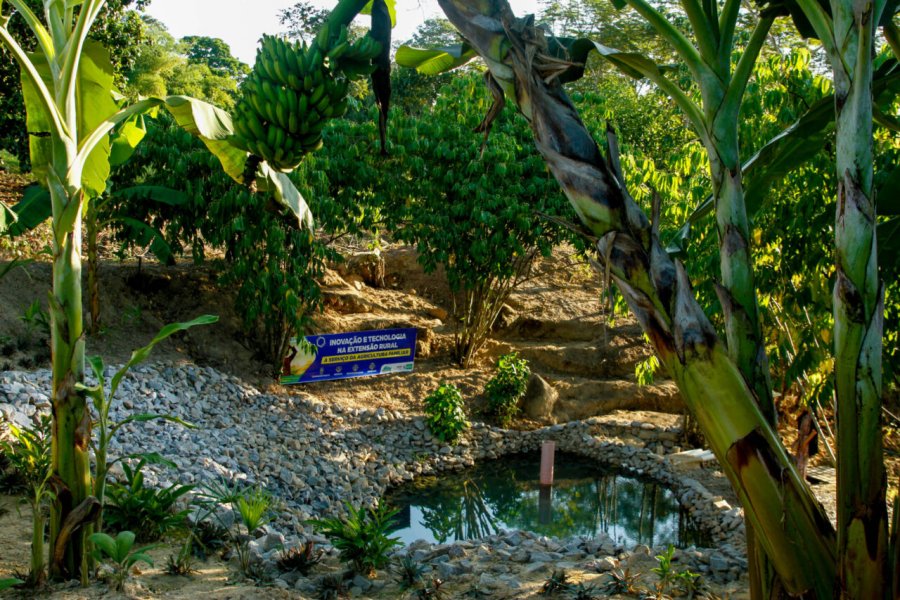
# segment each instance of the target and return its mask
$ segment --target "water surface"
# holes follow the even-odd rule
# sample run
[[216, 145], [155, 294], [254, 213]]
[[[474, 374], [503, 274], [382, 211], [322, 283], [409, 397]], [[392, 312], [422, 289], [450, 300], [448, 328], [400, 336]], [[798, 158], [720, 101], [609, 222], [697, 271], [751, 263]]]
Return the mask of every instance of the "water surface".
[[465, 471], [418, 478], [413, 482], [389, 491], [386, 501], [400, 509], [393, 534], [407, 544], [421, 538], [433, 543], [479, 538], [505, 530], [519, 529], [559, 538], [581, 535], [593, 536], [603, 532], [627, 548], [639, 543], [655, 546], [672, 544], [676, 546], [703, 545], [704, 538], [670, 490], [656, 482], [628, 475], [580, 456], [562, 453], [556, 455], [554, 485], [550, 488], [539, 486], [540, 455], [536, 452], [480, 462]]

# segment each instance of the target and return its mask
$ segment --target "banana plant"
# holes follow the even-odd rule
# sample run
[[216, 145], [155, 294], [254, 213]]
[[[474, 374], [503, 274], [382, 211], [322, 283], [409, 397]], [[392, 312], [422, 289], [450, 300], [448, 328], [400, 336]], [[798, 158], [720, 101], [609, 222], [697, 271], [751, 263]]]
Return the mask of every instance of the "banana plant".
[[898, 7], [898, 0], [879, 0], [863, 3], [850, 0], [787, 0], [770, 2], [766, 8], [773, 14], [789, 14], [802, 35], [820, 39], [832, 69], [835, 99], [836, 173], [838, 182], [835, 225], [836, 281], [833, 296], [836, 415], [839, 446], [837, 466], [837, 523], [838, 587], [845, 598], [896, 598], [897, 583], [891, 580], [898, 577], [892, 566], [886, 500], [886, 474], [882, 456], [882, 350], [884, 307], [884, 285], [879, 276], [877, 244], [877, 220], [874, 188], [873, 119], [880, 116], [873, 106], [873, 82], [876, 28], [883, 25], [887, 39], [895, 53], [897, 37], [893, 19]]
[[170, 324], [162, 328], [149, 344], [133, 352], [130, 360], [113, 375], [107, 393], [106, 386], [105, 366], [101, 357], [95, 356], [88, 359], [92, 371], [97, 382], [94, 386], [76, 385], [77, 390], [83, 392], [92, 399], [97, 419], [96, 424], [98, 431], [97, 440], [92, 445], [95, 457], [96, 469], [94, 480], [93, 495], [101, 506], [94, 526], [97, 532], [102, 532], [102, 508], [104, 504], [108, 470], [112, 464], [108, 460], [108, 450], [110, 442], [120, 428], [131, 423], [161, 420], [173, 422], [188, 427], [192, 425], [176, 417], [164, 414], [144, 413], [131, 415], [117, 422], [112, 422], [109, 415], [116, 393], [123, 378], [132, 368], [147, 359], [155, 346], [178, 332], [185, 331], [195, 326], [212, 324], [218, 321], [218, 316], [204, 315], [187, 322]]
[[[248, 155], [228, 142], [233, 133], [230, 115], [209, 105], [187, 97], [148, 98], [124, 107], [116, 102], [108, 52], [87, 37], [104, 4], [104, 0], [77, 2], [44, 0], [43, 22], [23, 0], [9, 0], [13, 11], [0, 17], [0, 41], [19, 64], [22, 76], [34, 176], [49, 190], [52, 213], [53, 282], [50, 297], [52, 362], [52, 467], [57, 488], [50, 518], [51, 577], [58, 578], [79, 577], [86, 583], [89, 557], [84, 544], [99, 503], [91, 494], [91, 475], [88, 451], [91, 438], [91, 417], [83, 392], [76, 388], [84, 379], [84, 335], [82, 319], [81, 258], [82, 219], [87, 201], [103, 192], [109, 172], [110, 132], [136, 116], [165, 107], [188, 132], [200, 137], [232, 177], [241, 180]], [[255, 171], [262, 189], [268, 189], [295, 214], [300, 222], [312, 223], [307, 206], [286, 176], [263, 164]], [[11, 18], [23, 18], [37, 41], [37, 52], [28, 55], [6, 27]]]
[[[536, 144], [584, 224], [598, 239], [598, 250], [617, 285], [679, 388], [741, 501], [753, 530], [788, 593], [830, 598], [834, 588], [836, 569], [835, 531], [791, 461], [766, 415], [761, 411], [754, 388], [719, 337], [693, 295], [687, 271], [667, 254], [659, 241], [657, 220], [650, 221], [624, 188], [615, 136], [609, 135], [609, 152], [605, 156], [584, 126], [563, 89], [562, 82], [577, 77], [577, 60], [560, 60], [541, 29], [534, 26], [532, 18], [517, 19], [505, 0], [438, 0], [445, 13], [488, 66], [495, 94], [511, 98], [532, 127]], [[682, 98], [682, 108], [693, 111], [692, 122], [705, 123], [703, 112], [699, 114]], [[626, 56], [621, 59], [652, 72], [652, 67], [641, 59]], [[744, 62], [732, 75], [732, 81], [739, 81], [752, 63]], [[723, 132], [729, 126], [724, 115], [718, 121]], [[700, 75], [707, 77], [715, 65], [706, 65]], [[681, 52], [699, 54], [685, 45], [681, 43]], [[707, 142], [715, 141], [714, 132], [706, 131]], [[726, 88], [739, 95], [743, 87]], [[732, 198], [724, 206], [733, 206]]]
[[[737, 365], [756, 397], [759, 408], [771, 425], [775, 426], [776, 418], [768, 362], [761, 327], [750, 247], [749, 222], [745, 200], [738, 128], [738, 118], [745, 89], [774, 18], [768, 14], [758, 20], [737, 61], [733, 60], [740, 5], [739, 0], [726, 0], [722, 8], [716, 1], [681, 0], [693, 39], [689, 38], [646, 0], [613, 0], [618, 9], [629, 6], [638, 12], [663, 40], [668, 43], [691, 73], [701, 93], [699, 104], [667, 77], [665, 71], [646, 57], [631, 53], [623, 53], [594, 43], [598, 53], [627, 74], [651, 80], [678, 105], [705, 147], [709, 161], [713, 203], [718, 235], [721, 283], [715, 286], [723, 312], [728, 354]], [[751, 589], [756, 597], [770, 597], [775, 571], [757, 542], [752, 522], [748, 519], [746, 525]], [[586, 63], [584, 53], [593, 48], [581, 42], [579, 55], [570, 57], [576, 62]]]

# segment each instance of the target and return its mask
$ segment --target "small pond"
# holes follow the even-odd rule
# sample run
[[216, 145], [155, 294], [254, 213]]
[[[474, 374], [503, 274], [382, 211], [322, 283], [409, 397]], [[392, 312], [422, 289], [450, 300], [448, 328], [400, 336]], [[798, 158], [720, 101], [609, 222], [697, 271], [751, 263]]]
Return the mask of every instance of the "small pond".
[[520, 529], [558, 538], [604, 533], [627, 548], [639, 543], [652, 547], [672, 544], [677, 547], [702, 546], [706, 538], [697, 528], [672, 492], [657, 482], [628, 475], [581, 456], [562, 453], [556, 455], [554, 485], [550, 489], [539, 485], [540, 454], [530, 454], [511, 455], [498, 460], [484, 461], [467, 470], [420, 478], [409, 484], [390, 490], [386, 499], [391, 505], [400, 509], [392, 535], [407, 544], [419, 539], [437, 543], [479, 538], [496, 533], [502, 529]]

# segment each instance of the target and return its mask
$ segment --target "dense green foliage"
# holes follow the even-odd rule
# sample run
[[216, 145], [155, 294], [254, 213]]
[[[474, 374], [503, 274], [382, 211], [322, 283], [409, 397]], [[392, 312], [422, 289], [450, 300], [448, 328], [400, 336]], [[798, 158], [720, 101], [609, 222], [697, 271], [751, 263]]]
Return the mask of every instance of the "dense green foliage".
[[149, 17], [143, 17], [143, 29], [147, 42], [135, 46], [134, 57], [126, 72], [127, 84], [124, 89], [127, 96], [133, 99], [143, 96], [164, 96], [168, 94], [188, 95], [227, 109], [234, 104], [240, 80], [247, 74], [250, 68], [232, 56], [228, 45], [218, 38], [190, 36], [176, 42], [162, 24]]
[[297, 171], [300, 177], [319, 172], [325, 188], [314, 188], [313, 202], [317, 192], [334, 196], [338, 206], [346, 207], [371, 227], [383, 221], [389, 223], [392, 239], [416, 245], [420, 263], [427, 272], [444, 269], [452, 294], [451, 318], [456, 331], [454, 358], [466, 367], [482, 345], [510, 292], [527, 276], [535, 256], [549, 254], [551, 248], [572, 236], [551, 217], [571, 217], [570, 208], [530, 143], [526, 125], [510, 111], [503, 111], [494, 123], [492, 136], [482, 145], [472, 132], [492, 105], [477, 75], [464, 75], [442, 88], [433, 104], [424, 104], [414, 113], [392, 115], [390, 157], [382, 158], [372, 151], [373, 129], [369, 122], [337, 122], [325, 131], [326, 147]]
[[436, 390], [431, 393], [424, 399], [426, 422], [431, 433], [438, 439], [444, 442], [455, 442], [461, 434], [469, 425], [465, 416], [463, 399], [458, 387], [443, 381]]
[[387, 536], [393, 524], [393, 518], [399, 512], [383, 504], [371, 509], [361, 508], [357, 509], [347, 503], [347, 516], [343, 518], [337, 517], [327, 519], [307, 521], [319, 532], [328, 538], [332, 545], [339, 551], [341, 560], [350, 563], [356, 573], [366, 576], [372, 576], [376, 569], [384, 567], [389, 561], [388, 554], [392, 548], [402, 544], [399, 539]]
[[[170, 118], [161, 117], [149, 126], [149, 134], [130, 161], [115, 173], [114, 182], [119, 188], [137, 186], [168, 186], [173, 181], [184, 182], [183, 192], [188, 201], [177, 206], [141, 201], [140, 195], [118, 198], [115, 194], [103, 207], [104, 218], [111, 221], [118, 215], [128, 215], [164, 232], [167, 242], [177, 251], [190, 251], [197, 262], [203, 261], [209, 250], [224, 249], [225, 261], [220, 272], [222, 284], [236, 287], [235, 306], [258, 345], [261, 353], [275, 368], [279, 364], [290, 338], [303, 330], [322, 301], [317, 280], [323, 274], [326, 260], [334, 255], [323, 242], [300, 229], [270, 203], [265, 195], [253, 194], [222, 173], [215, 158], [210, 156], [200, 143], [177, 127]], [[316, 204], [319, 223], [328, 223], [327, 196]], [[134, 241], [131, 232], [125, 227], [118, 229], [119, 240], [127, 246]], [[340, 211], [332, 209], [330, 213], [340, 219]]]
[[485, 393], [488, 403], [488, 410], [495, 416], [502, 427], [508, 427], [514, 417], [519, 411], [518, 404], [525, 392], [531, 372], [526, 359], [518, 357], [516, 353], [501, 355], [496, 364], [496, 371], [494, 375], [487, 383], [485, 387]]
[[[762, 324], [776, 390], [798, 396], [803, 401], [830, 405], [833, 391], [830, 329], [832, 325], [833, 252], [829, 238], [820, 233], [831, 228], [834, 218], [835, 179], [833, 174], [834, 148], [827, 140], [830, 129], [823, 130], [819, 151], [801, 168], [767, 181], [752, 172], [745, 177], [750, 215], [753, 257], [759, 292]], [[673, 252], [679, 244], [678, 255], [690, 266], [697, 296], [712, 320], [722, 327], [721, 309], [715, 291], [719, 262], [715, 224], [712, 216], [691, 222], [688, 239], [683, 239], [685, 223], [710, 194], [708, 160], [701, 143], [685, 125], [679, 110], [661, 92], [620, 76], [606, 75], [602, 79], [578, 81], [573, 97], [586, 124], [600, 140], [609, 120], [619, 133], [624, 174], [630, 191], [645, 210], [650, 213], [654, 192], [661, 197], [660, 236]], [[809, 107], [832, 91], [829, 79], [813, 71], [813, 54], [799, 43], [785, 54], [765, 51], [745, 92], [739, 128], [742, 154], [749, 157], [804, 114]], [[900, 356], [896, 333], [900, 309], [896, 261], [881, 260], [886, 287], [885, 378], [896, 389]], [[895, 136], [884, 130], [876, 138], [876, 181], [883, 181], [900, 158], [900, 147]], [[640, 372], [649, 383], [651, 369]]]
[[[123, 83], [125, 74], [132, 66], [143, 45], [145, 31], [140, 17], [136, 11], [145, 6], [149, 0], [108, 0], [92, 32], [92, 37], [109, 49], [118, 84]], [[6, 150], [18, 158], [22, 170], [26, 172], [30, 164], [29, 141], [25, 125], [25, 108], [22, 95], [18, 65], [6, 49], [0, 44], [0, 149]], [[35, 40], [28, 32], [24, 21], [19, 15], [10, 19], [9, 28], [14, 37], [22, 41], [24, 50], [31, 51], [35, 46]], [[28, 0], [29, 6], [39, 14], [43, 13], [42, 2], [38, 0]], [[13, 10], [7, 3], [2, 8], [3, 17], [8, 16]]]
[[104, 520], [109, 529], [116, 532], [133, 531], [139, 532], [142, 543], [154, 541], [183, 526], [188, 513], [188, 509], [176, 510], [176, 504], [179, 499], [192, 490], [194, 486], [172, 484], [165, 489], [145, 484], [143, 469], [147, 461], [143, 459], [133, 466], [122, 462], [124, 483], [111, 483], [106, 492], [110, 503], [104, 509]]

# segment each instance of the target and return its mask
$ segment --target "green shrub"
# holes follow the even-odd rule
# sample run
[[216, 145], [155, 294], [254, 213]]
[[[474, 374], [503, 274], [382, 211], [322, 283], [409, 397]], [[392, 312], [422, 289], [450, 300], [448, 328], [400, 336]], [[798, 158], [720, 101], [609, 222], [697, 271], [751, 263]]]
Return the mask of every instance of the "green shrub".
[[[112, 223], [124, 251], [139, 244], [131, 230], [118, 224], [136, 220], [162, 232], [168, 245], [175, 253], [190, 252], [197, 263], [203, 262], [210, 251], [224, 253], [224, 262], [216, 262], [220, 283], [235, 288], [234, 307], [261, 355], [275, 368], [279, 367], [291, 337], [304, 333], [322, 302], [319, 283], [328, 261], [339, 260], [339, 255], [328, 247], [328, 237], [335, 237], [347, 232], [355, 233], [367, 222], [356, 205], [357, 201], [338, 204], [315, 165], [303, 167], [292, 179], [309, 202], [322, 237], [314, 236], [272, 203], [268, 194], [253, 194], [223, 173], [217, 159], [205, 150], [202, 143], [179, 128], [169, 116], [161, 115], [149, 125], [147, 139], [140, 145], [131, 159], [114, 172], [114, 183], [119, 188], [152, 190], [179, 182], [178, 191], [183, 193], [184, 201], [176, 203], [149, 202], [138, 194], [113, 196], [102, 206], [100, 218]], [[348, 161], [341, 164], [350, 171], [352, 163]]]
[[344, 518], [333, 518], [308, 521], [316, 530], [328, 538], [332, 544], [340, 553], [341, 560], [350, 563], [354, 571], [365, 576], [373, 576], [375, 570], [384, 566], [389, 562], [388, 554], [391, 549], [401, 544], [398, 538], [387, 537], [389, 530], [393, 523], [393, 518], [399, 511], [382, 504], [373, 509], [355, 508], [347, 503], [348, 516]]
[[122, 531], [114, 538], [104, 533], [93, 533], [89, 538], [95, 548], [94, 553], [95, 560], [105, 562], [112, 568], [112, 576], [113, 586], [116, 591], [123, 591], [124, 583], [134, 565], [138, 562], [143, 562], [153, 567], [153, 560], [145, 553], [152, 547], [145, 547], [139, 550], [133, 550], [136, 535], [130, 531]]
[[465, 418], [462, 395], [457, 387], [443, 381], [438, 388], [424, 399], [425, 404], [426, 422], [432, 434], [440, 440], [447, 442], [453, 442], [457, 440], [463, 430], [467, 428], [469, 424]]
[[128, 530], [140, 532], [142, 541], [153, 541], [159, 539], [173, 530], [183, 527], [189, 511], [185, 509], [175, 512], [176, 501], [192, 490], [193, 486], [174, 484], [164, 489], [151, 488], [144, 485], [144, 475], [142, 470], [146, 463], [146, 459], [142, 459], [133, 468], [126, 463], [122, 465], [125, 476], [125, 483], [111, 483], [107, 491], [107, 498], [112, 503], [104, 507], [104, 524], [114, 531], [124, 531]]
[[264, 580], [269, 576], [252, 562], [249, 545], [253, 533], [258, 529], [272, 520], [274, 516], [273, 512], [278, 504], [277, 498], [258, 486], [249, 487], [239, 483], [230, 484], [223, 480], [203, 487], [195, 501], [207, 510], [206, 516], [217, 514], [218, 505], [230, 504], [237, 514], [233, 525], [227, 528], [218, 515], [219, 523], [228, 535], [238, 557], [240, 574], [248, 579]]
[[497, 372], [485, 387], [485, 394], [487, 398], [489, 411], [496, 417], [501, 426], [507, 427], [518, 411], [518, 403], [525, 392], [531, 372], [526, 360], [518, 357], [516, 353], [501, 355], [497, 363]]

